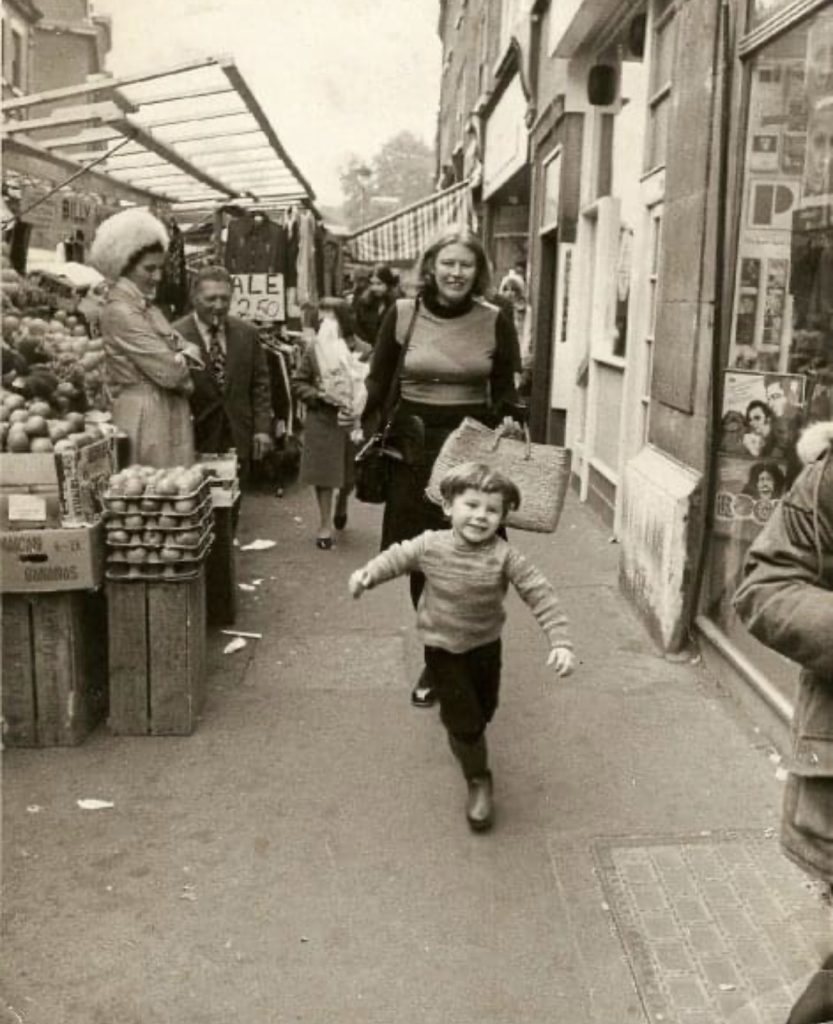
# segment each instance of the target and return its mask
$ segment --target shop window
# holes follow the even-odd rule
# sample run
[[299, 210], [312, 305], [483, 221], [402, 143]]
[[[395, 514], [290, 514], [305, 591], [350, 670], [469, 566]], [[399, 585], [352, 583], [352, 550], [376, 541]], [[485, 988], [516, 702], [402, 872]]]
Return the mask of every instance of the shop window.
[[648, 170], [664, 166], [666, 159], [669, 117], [671, 110], [671, 96], [676, 45], [677, 27], [674, 4], [666, 0], [661, 0], [655, 5], [651, 47], [646, 166]]
[[799, 470], [794, 443], [804, 423], [833, 419], [833, 60], [833, 10], [828, 9], [804, 20], [758, 50], [749, 62], [750, 92], [729, 357], [723, 384], [723, 408], [718, 457], [710, 611], [727, 631], [735, 625], [729, 602], [741, 575], [745, 553]]

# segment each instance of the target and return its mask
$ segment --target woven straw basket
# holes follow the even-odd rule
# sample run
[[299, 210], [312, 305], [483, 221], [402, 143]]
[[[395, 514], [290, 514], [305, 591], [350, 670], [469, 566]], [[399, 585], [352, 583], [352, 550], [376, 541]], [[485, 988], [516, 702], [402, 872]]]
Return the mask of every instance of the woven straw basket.
[[430, 500], [438, 504], [442, 502], [439, 487], [440, 481], [449, 470], [465, 462], [484, 463], [506, 475], [516, 484], [521, 494], [521, 506], [508, 515], [507, 525], [516, 529], [539, 532], [552, 532], [556, 529], [562, 510], [570, 476], [571, 450], [553, 446], [531, 443], [526, 427], [524, 441], [505, 438], [502, 429], [493, 430], [470, 418], [465, 418], [458, 428], [449, 435], [434, 464], [426, 493]]

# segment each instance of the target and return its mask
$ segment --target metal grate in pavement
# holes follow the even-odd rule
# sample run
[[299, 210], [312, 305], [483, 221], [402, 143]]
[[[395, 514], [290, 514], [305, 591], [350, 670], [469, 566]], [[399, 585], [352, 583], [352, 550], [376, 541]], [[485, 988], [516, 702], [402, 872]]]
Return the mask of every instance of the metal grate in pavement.
[[715, 833], [701, 836], [670, 837], [645, 844], [645, 838], [600, 839], [593, 847], [603, 888], [649, 1021], [667, 1024], [784, 1024], [790, 1007], [820, 961], [821, 949], [833, 950], [833, 925], [829, 908], [823, 907], [802, 873], [781, 854], [777, 839], [761, 833]]

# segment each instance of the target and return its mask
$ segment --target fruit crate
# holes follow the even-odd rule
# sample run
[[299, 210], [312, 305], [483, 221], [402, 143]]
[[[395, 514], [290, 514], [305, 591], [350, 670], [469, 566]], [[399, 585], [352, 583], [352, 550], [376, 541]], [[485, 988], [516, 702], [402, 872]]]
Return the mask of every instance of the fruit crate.
[[107, 581], [106, 588], [108, 607], [109, 652], [109, 728], [116, 735], [189, 735], [193, 732], [204, 703], [206, 663], [205, 585], [203, 568], [199, 567], [192, 578], [171, 586], [168, 582]]
[[4, 594], [2, 598], [2, 731], [3, 743], [9, 747], [77, 746], [106, 714], [107, 700], [107, 610], [103, 592], [72, 590], [58, 593]]
[[[213, 533], [210, 528], [205, 531], [197, 544], [180, 547], [176, 547], [168, 542], [154, 547], [141, 545], [144, 549], [144, 558], [140, 561], [134, 561], [130, 556], [130, 552], [136, 550], [136, 546], [129, 544], [112, 546], [108, 552], [106, 571], [105, 575], [108, 580], [127, 581], [145, 581], [149, 580], [172, 581], [193, 578], [201, 565], [205, 562], [213, 541]], [[174, 548], [179, 556], [175, 559], [164, 560], [164, 550]]]

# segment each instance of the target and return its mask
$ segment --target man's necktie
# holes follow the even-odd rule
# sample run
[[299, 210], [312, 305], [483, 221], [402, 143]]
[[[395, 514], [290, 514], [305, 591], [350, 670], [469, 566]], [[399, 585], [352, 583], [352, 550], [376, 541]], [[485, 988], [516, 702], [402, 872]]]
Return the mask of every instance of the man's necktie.
[[225, 353], [220, 341], [220, 328], [218, 324], [212, 324], [209, 328], [209, 357], [213, 374], [218, 385], [222, 387], [225, 383]]

